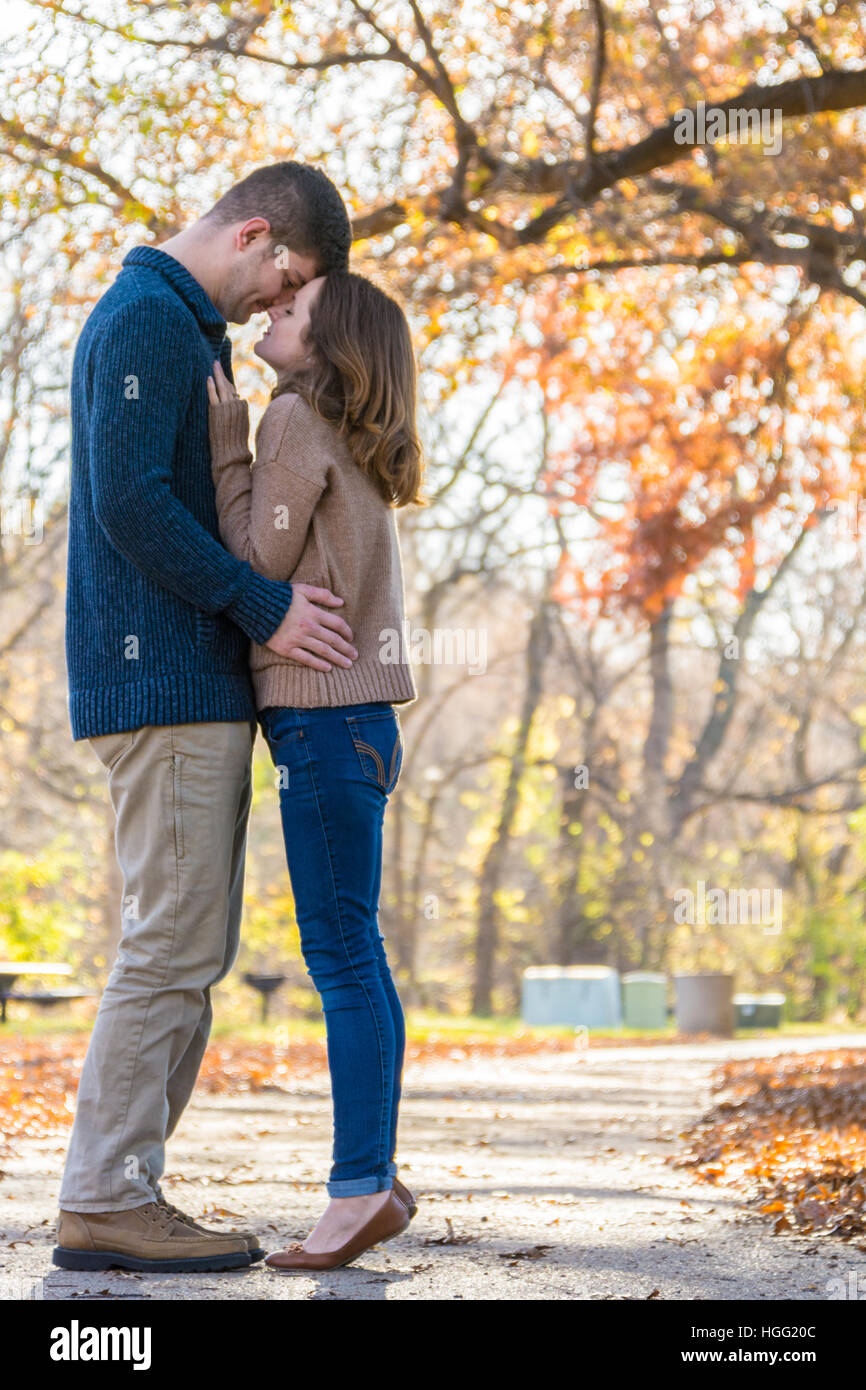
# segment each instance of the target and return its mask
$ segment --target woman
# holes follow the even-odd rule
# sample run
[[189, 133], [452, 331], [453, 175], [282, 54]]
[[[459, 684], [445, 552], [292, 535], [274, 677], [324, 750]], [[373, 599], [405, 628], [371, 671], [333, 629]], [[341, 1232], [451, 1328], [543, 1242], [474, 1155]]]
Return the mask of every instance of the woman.
[[254, 350], [279, 376], [256, 436], [256, 457], [250, 468], [247, 408], [216, 363], [209, 385], [212, 462], [221, 535], [229, 550], [265, 576], [327, 587], [342, 597], [359, 656], [349, 669], [305, 666], [253, 643], [250, 663], [260, 723], [277, 770], [282, 823], [303, 956], [325, 1012], [334, 1115], [333, 1163], [327, 1183], [330, 1204], [307, 1239], [267, 1258], [268, 1265], [281, 1270], [337, 1267], [404, 1230], [416, 1209], [412, 1195], [396, 1178], [395, 1150], [405, 1036], [403, 1015], [378, 928], [384, 809], [400, 774], [403, 740], [394, 706], [417, 698], [410, 665], [397, 635], [403, 633], [403, 578], [393, 508], [420, 501], [421, 453], [416, 428], [416, 366], [408, 324], [399, 305], [369, 280], [339, 270], [306, 283], [289, 306], [272, 310], [272, 324]]

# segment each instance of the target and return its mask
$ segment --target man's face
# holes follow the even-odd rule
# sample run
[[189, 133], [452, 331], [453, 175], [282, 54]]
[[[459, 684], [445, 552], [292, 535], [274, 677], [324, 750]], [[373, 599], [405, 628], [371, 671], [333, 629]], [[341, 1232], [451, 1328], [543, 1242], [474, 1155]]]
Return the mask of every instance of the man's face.
[[275, 244], [269, 234], [263, 232], [239, 243], [230, 269], [222, 288], [220, 310], [229, 322], [245, 324], [252, 315], [278, 306], [291, 304], [297, 291], [318, 275], [317, 260]]
[[325, 277], [315, 277], [298, 291], [291, 306], [286, 305], [272, 306], [268, 311], [270, 325], [262, 337], [254, 346], [254, 352], [278, 372], [302, 367], [311, 361], [315, 350], [307, 341], [311, 309], [325, 282]]

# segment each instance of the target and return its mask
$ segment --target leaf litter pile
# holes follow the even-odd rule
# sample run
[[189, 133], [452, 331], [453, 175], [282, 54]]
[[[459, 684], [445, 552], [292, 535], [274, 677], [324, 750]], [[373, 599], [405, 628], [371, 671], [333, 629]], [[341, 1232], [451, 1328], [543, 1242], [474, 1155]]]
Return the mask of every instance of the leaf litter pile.
[[[88, 1042], [87, 1034], [71, 1034], [27, 1039], [12, 1035], [0, 1039], [0, 1140], [58, 1135], [71, 1126], [79, 1077]], [[327, 1071], [327, 1044], [323, 1041], [290, 1041], [287, 1046], [268, 1042], [217, 1041], [207, 1047], [196, 1086], [197, 1093], [237, 1095], [275, 1088], [290, 1093], [307, 1079]], [[480, 1035], [476, 1038], [461, 1038], [459, 1045], [445, 1035], [407, 1043], [406, 1060], [417, 1063], [464, 1059], [471, 1056], [502, 1057], [548, 1052], [574, 1051], [575, 1043], [570, 1037], [495, 1037]]]
[[717, 1070], [713, 1087], [721, 1096], [707, 1116], [683, 1134], [689, 1146], [686, 1155], [667, 1159], [676, 1167], [690, 1167], [698, 1178], [713, 1184], [729, 1184], [749, 1192], [749, 1204], [773, 1220], [774, 1232], [813, 1233], [849, 1239], [866, 1234], [866, 1049], [844, 1049], [727, 1063]]

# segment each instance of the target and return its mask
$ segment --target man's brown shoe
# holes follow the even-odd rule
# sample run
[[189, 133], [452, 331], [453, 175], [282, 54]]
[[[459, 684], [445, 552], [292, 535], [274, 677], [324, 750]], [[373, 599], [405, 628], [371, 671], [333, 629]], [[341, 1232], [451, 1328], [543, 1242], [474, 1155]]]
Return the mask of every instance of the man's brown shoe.
[[394, 1176], [393, 1183], [393, 1190], [396, 1196], [404, 1203], [409, 1213], [410, 1220], [414, 1217], [417, 1211], [417, 1205], [413, 1195], [407, 1187]]
[[158, 1205], [168, 1212], [178, 1217], [194, 1230], [205, 1235], [218, 1236], [225, 1234], [233, 1237], [237, 1237], [245, 1241], [252, 1263], [258, 1262], [264, 1257], [265, 1251], [260, 1245], [257, 1237], [253, 1232], [235, 1231], [224, 1233], [203, 1226], [175, 1205], [168, 1202], [162, 1195], [156, 1198]]
[[395, 1196], [392, 1189], [387, 1200], [355, 1235], [339, 1249], [327, 1252], [312, 1252], [305, 1250], [301, 1243], [293, 1242], [286, 1250], [269, 1255], [265, 1261], [268, 1266], [282, 1271], [301, 1270], [327, 1270], [347, 1265], [367, 1250], [400, 1234], [409, 1224], [410, 1219], [406, 1208], [401, 1200]]
[[154, 1201], [128, 1210], [93, 1213], [80, 1213], [60, 1209], [57, 1229], [57, 1243], [52, 1256], [54, 1265], [73, 1270], [104, 1270], [115, 1267], [140, 1271], [167, 1272], [193, 1272], [248, 1268], [251, 1260], [246, 1241], [237, 1235], [204, 1234], [191, 1228], [187, 1223]]

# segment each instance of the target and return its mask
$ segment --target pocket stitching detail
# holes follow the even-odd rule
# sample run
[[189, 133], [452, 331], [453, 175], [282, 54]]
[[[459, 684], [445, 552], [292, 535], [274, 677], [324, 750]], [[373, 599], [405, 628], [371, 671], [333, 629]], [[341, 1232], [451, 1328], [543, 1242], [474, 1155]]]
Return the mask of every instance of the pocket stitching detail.
[[273, 725], [275, 721], [271, 718], [262, 718], [260, 713], [259, 720], [264, 736], [269, 745], [276, 744], [291, 740], [303, 738], [304, 734], [303, 728], [299, 727], [290, 728], [284, 732], [275, 732]]
[[388, 777], [388, 784], [389, 788], [393, 789], [394, 783], [394, 774], [398, 753], [401, 747], [401, 738], [399, 729], [392, 754], [391, 759]]
[[106, 771], [110, 773], [117, 764], [122, 756], [131, 748], [135, 731], [126, 731], [126, 738], [120, 749], [113, 758], [106, 766]]
[[354, 714], [346, 717], [347, 722], [356, 723], [372, 720], [376, 720], [396, 718], [396, 712], [391, 709], [383, 709], [361, 714]]
[[353, 741], [357, 750], [369, 753], [375, 761], [378, 773], [378, 782], [380, 786], [386, 787], [384, 762], [378, 750], [365, 741], [358, 738], [353, 737]]
[[178, 753], [172, 753], [173, 765], [174, 819], [176, 851], [178, 859], [182, 859], [184, 855], [184, 835], [182, 797], [182, 774], [181, 769], [182, 755]]

